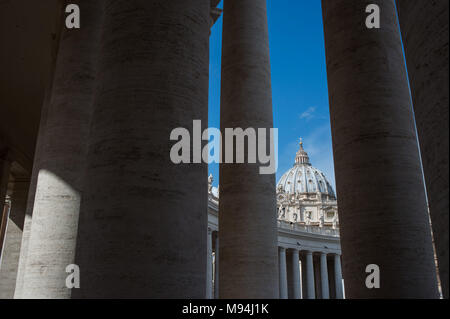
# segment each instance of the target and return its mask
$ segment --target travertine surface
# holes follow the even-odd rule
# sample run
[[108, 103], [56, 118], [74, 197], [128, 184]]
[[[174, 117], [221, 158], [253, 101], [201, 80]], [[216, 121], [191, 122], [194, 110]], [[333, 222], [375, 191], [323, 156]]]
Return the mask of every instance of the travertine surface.
[[[220, 238], [220, 298], [278, 298], [279, 294], [278, 281], [277, 236], [275, 182], [275, 175], [259, 175], [259, 164], [220, 164], [220, 206], [219, 210]], [[221, 102], [221, 129], [224, 136], [224, 128], [273, 128], [270, 66], [267, 15], [266, 0], [238, 1], [224, 0]]]
[[[437, 288], [430, 229], [417, 144], [394, 0], [366, 0], [362, 1], [322, 0], [323, 10], [331, 120], [338, 203], [340, 212], [341, 240], [346, 298], [437, 298]], [[365, 25], [365, 7], [371, 3], [379, 5], [381, 12], [381, 29], [367, 29]], [[380, 268], [381, 287], [377, 289], [368, 289], [365, 284], [366, 274], [365, 269], [368, 264], [377, 264]]]
[[81, 211], [76, 261], [81, 268], [81, 288], [72, 296], [82, 298], [205, 298], [206, 266], [207, 190], [207, 164], [173, 164], [170, 158], [170, 150], [174, 142], [169, 141], [170, 133], [174, 128], [183, 127], [191, 131], [193, 118], [207, 124], [208, 95], [210, 1], [184, 0], [117, 0], [106, 5], [99, 65], [99, 86], [92, 123], [87, 162], [86, 185]]
[[420, 144], [421, 152], [434, 238], [439, 267], [443, 296], [449, 298], [449, 143], [449, 15], [449, 0], [417, 0], [413, 1], [403, 0], [397, 0], [400, 22], [405, 50], [416, 122]]
[[71, 292], [66, 286], [66, 266], [74, 262], [79, 210], [83, 186], [84, 167], [87, 150], [86, 140], [88, 138], [95, 86], [98, 38], [100, 33], [101, 13], [101, 1], [80, 0], [76, 2], [82, 9], [83, 18], [80, 30], [64, 28], [57, 59], [53, 89], [45, 125], [45, 132], [42, 148], [33, 212], [31, 230], [24, 273], [22, 298], [70, 298]]

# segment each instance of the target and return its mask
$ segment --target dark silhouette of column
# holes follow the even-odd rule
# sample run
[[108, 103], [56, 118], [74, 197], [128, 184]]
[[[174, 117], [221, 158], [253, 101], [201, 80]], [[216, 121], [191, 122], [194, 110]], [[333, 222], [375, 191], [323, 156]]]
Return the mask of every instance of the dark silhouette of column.
[[170, 141], [171, 131], [177, 128], [187, 128], [192, 133], [193, 119], [201, 120], [206, 127], [208, 120], [208, 94], [210, 1], [184, 0], [121, 0], [106, 2], [99, 65], [99, 84], [90, 134], [84, 195], [81, 207], [76, 261], [81, 271], [81, 286], [72, 296], [76, 298], [205, 298], [206, 266], [207, 192], [207, 167], [206, 163], [174, 164], [170, 157], [171, 146], [176, 143]]
[[405, 0], [397, 0], [399, 17], [406, 57], [416, 122], [421, 151], [423, 168], [427, 189], [427, 193], [440, 276], [443, 296], [449, 298], [449, 197], [449, 89], [449, 1], [441, 0], [436, 1], [424, 0], [409, 1]]
[[[338, 203], [340, 211], [340, 229], [346, 294], [347, 298], [437, 298], [437, 288], [430, 229], [417, 144], [394, 0], [366, 0], [362, 1], [322, 0], [331, 120]], [[381, 287], [377, 289], [367, 289], [365, 282], [367, 274], [365, 270], [368, 264], [377, 264], [381, 272]], [[365, 11], [369, 4], [379, 5], [381, 12], [381, 28], [367, 29], [365, 21], [368, 15]]]
[[4, 237], [6, 228], [7, 218], [8, 211], [5, 204], [8, 187], [8, 185], [10, 174], [11, 161], [8, 155], [8, 150], [0, 150], [0, 215], [0, 254], [1, 254], [3, 246]]
[[0, 262], [0, 299], [13, 299], [15, 291], [21, 245], [27, 200], [28, 189], [30, 184], [29, 179], [18, 179], [20, 178], [14, 180], [11, 197], [11, 208], [9, 213]]
[[[261, 175], [259, 171], [259, 163], [251, 164], [247, 162], [243, 164], [221, 163], [220, 168], [220, 187], [219, 220], [221, 236], [220, 243], [220, 298], [279, 298], [278, 274], [275, 178], [274, 174]], [[273, 127], [269, 48], [266, 0], [240, 1], [224, 0], [221, 102], [221, 129], [223, 135], [226, 128], [255, 128], [265, 128], [267, 139], [269, 138], [269, 128]]]
[[44, 134], [39, 157], [39, 167], [33, 207], [31, 231], [26, 256], [21, 298], [70, 298], [71, 290], [66, 287], [67, 265], [74, 263], [79, 210], [83, 188], [84, 167], [87, 153], [86, 141], [89, 135], [90, 122], [93, 106], [98, 49], [102, 12], [102, 0], [81, 0], [74, 2], [79, 5], [82, 15], [82, 24], [80, 29], [68, 29], [64, 26], [61, 36], [49, 106], [46, 117]]

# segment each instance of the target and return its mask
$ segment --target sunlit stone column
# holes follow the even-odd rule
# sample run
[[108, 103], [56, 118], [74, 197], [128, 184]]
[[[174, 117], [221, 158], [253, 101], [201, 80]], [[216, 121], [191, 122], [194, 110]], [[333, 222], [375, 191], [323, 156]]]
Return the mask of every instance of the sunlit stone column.
[[219, 271], [220, 267], [219, 262], [219, 258], [220, 254], [219, 249], [219, 232], [217, 231], [214, 233], [216, 234], [215, 243], [215, 255], [214, 274], [214, 297], [215, 299], [219, 299]]
[[[336, 0], [322, 0], [330, 108], [338, 204], [341, 212], [340, 219], [341, 247], [345, 255], [343, 268], [346, 281], [346, 290], [348, 298], [437, 298], [437, 288], [430, 229], [415, 131], [394, 0], [366, 0], [358, 1]], [[383, 283], [379, 289], [368, 289], [365, 284], [366, 273], [365, 269], [368, 264], [377, 264], [381, 270]], [[380, 29], [367, 29], [365, 21], [368, 15], [365, 11], [368, 4], [377, 4], [380, 9], [381, 25]]]
[[207, 250], [206, 263], [206, 299], [212, 299], [212, 291], [213, 293], [212, 286], [212, 274], [213, 276], [212, 270], [213, 272], [212, 263], [212, 232], [210, 228], [208, 228], [207, 231], [207, 247], [206, 252]]
[[[259, 163], [249, 165], [246, 157], [246, 164], [228, 164], [224, 163], [220, 165], [220, 187], [219, 220], [221, 236], [220, 245], [220, 298], [279, 298], [277, 254], [277, 234], [276, 213], [275, 174], [262, 175], [259, 171]], [[224, 0], [221, 103], [221, 129], [223, 135], [226, 128], [255, 128], [265, 128], [267, 140], [269, 136], [269, 128], [273, 127], [269, 48], [266, 0], [239, 1]]]
[[279, 247], [279, 298], [282, 299], [287, 299], [288, 297], [287, 281], [286, 262], [286, 248], [282, 247]]
[[[81, 209], [76, 260], [80, 267], [83, 280], [80, 288], [73, 293], [76, 298], [205, 298], [206, 266], [207, 192], [207, 163], [175, 164], [170, 157], [171, 149], [176, 142], [170, 140], [171, 132], [177, 128], [186, 128], [192, 134], [193, 119], [201, 120], [205, 128], [208, 122], [209, 31], [210, 23], [210, 1], [184, 0], [120, 0], [106, 2], [99, 65], [99, 90], [97, 95], [89, 140], [85, 188]], [[194, 147], [195, 155], [201, 149]]]
[[60, 6], [58, 24], [56, 28], [57, 31], [52, 43], [52, 57], [51, 70], [46, 81], [46, 89], [40, 117], [39, 128], [36, 142], [32, 169], [24, 222], [20, 252], [20, 256], [15, 289], [14, 294], [14, 299], [20, 299], [22, 295], [24, 273], [28, 248], [29, 240], [31, 233], [32, 215], [39, 171], [41, 166], [41, 157], [44, 147], [45, 140], [44, 136], [47, 116], [50, 106], [56, 62], [61, 32], [63, 28], [61, 26], [64, 20], [60, 17], [66, 13], [62, 9], [65, 3], [61, 1], [57, 3]]
[[33, 217], [24, 273], [22, 298], [70, 298], [71, 292], [65, 285], [66, 274], [66, 266], [74, 262], [80, 202], [83, 185], [84, 167], [93, 101], [96, 75], [96, 69], [102, 7], [100, 0], [93, 1], [81, 0], [73, 2], [78, 4], [83, 11], [82, 27], [78, 30], [64, 28], [60, 43], [54, 77], [54, 84], [47, 113], [44, 141], [42, 145], [41, 164], [37, 182], [33, 213]]
[[23, 228], [29, 183], [29, 180], [19, 180], [14, 180], [13, 191], [11, 197], [11, 207], [8, 219], [0, 262], [0, 299], [12, 299], [14, 296], [19, 260], [20, 251]]
[[314, 273], [314, 269], [313, 256], [311, 251], [306, 251], [305, 256], [306, 254], [306, 290], [307, 294], [305, 299], [315, 299], [315, 286]]
[[335, 291], [336, 299], [343, 299], [343, 294], [342, 277], [341, 258], [341, 256], [335, 253], [334, 258], [334, 271], [335, 287]]
[[328, 299], [330, 298], [329, 293], [328, 275], [327, 258], [327, 254], [322, 252], [320, 255], [320, 272], [321, 276], [320, 277], [321, 285], [322, 299]]
[[438, 1], [418, 0], [414, 1], [402, 0], [397, 0], [400, 22], [403, 38], [413, 101], [416, 122], [421, 150], [423, 167], [426, 184], [436, 252], [438, 260], [442, 291], [445, 298], [449, 298], [449, 186], [449, 132], [448, 127], [449, 115], [449, 1], [442, 0]]

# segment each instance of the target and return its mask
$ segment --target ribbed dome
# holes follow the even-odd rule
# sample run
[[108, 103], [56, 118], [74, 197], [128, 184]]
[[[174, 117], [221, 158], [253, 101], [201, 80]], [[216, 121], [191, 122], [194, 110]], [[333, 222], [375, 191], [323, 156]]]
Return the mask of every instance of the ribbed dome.
[[335, 197], [334, 190], [322, 172], [310, 164], [308, 155], [304, 149], [302, 141], [300, 141], [300, 148], [296, 155], [294, 166], [283, 175], [277, 184], [277, 191], [283, 191], [288, 194], [307, 193], [315, 193], [319, 192], [327, 195], [334, 199]]

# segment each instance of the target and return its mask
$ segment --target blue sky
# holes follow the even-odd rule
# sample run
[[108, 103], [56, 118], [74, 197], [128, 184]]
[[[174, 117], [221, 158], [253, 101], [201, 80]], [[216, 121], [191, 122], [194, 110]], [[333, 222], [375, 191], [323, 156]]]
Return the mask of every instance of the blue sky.
[[[301, 136], [304, 142], [304, 146], [309, 155], [313, 165], [324, 172], [331, 184], [335, 186], [330, 126], [322, 18], [320, 0], [305, 1], [291, 0], [268, 1], [268, 14], [271, 62], [274, 118], [274, 127], [279, 128], [279, 144], [277, 180], [293, 165], [295, 154], [298, 148], [298, 141]], [[212, 29], [210, 47], [209, 125], [209, 127], [220, 127], [220, 81], [222, 17]], [[219, 174], [218, 164], [211, 164], [208, 171], [214, 175], [214, 186], [218, 186]]]

